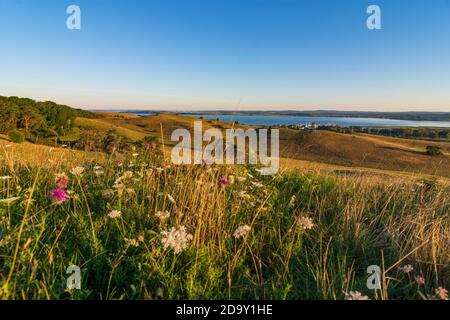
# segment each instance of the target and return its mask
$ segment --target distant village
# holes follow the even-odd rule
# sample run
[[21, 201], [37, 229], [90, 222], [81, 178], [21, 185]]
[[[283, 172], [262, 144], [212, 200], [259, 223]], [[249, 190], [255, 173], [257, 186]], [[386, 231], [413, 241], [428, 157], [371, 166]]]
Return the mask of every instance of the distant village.
[[273, 125], [270, 127], [275, 128], [286, 128], [300, 130], [314, 130], [319, 129], [319, 125], [314, 123], [311, 123], [307, 124], [299, 124], [281, 125]]

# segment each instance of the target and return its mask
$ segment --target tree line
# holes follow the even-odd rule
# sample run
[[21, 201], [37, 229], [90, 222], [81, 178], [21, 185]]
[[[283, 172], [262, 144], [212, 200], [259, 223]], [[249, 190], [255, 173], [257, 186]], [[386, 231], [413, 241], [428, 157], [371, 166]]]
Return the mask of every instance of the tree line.
[[28, 139], [32, 139], [38, 137], [44, 138], [55, 137], [66, 134], [74, 127], [74, 121], [77, 116], [90, 117], [96, 117], [92, 112], [72, 108], [68, 106], [55, 103], [50, 101], [40, 102], [32, 99], [13, 96], [9, 97], [0, 96], [0, 133], [6, 134], [11, 132], [22, 133]]

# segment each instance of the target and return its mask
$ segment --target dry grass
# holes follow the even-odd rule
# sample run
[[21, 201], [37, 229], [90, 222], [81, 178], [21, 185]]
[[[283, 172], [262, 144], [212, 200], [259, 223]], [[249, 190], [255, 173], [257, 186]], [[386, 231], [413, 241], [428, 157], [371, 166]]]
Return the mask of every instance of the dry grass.
[[[438, 286], [449, 287], [450, 202], [448, 186], [415, 177], [402, 176], [398, 179], [386, 179], [381, 175], [344, 175], [322, 170], [299, 173], [289, 171], [273, 177], [262, 177], [250, 166], [168, 166], [157, 151], [141, 152], [137, 159], [128, 154], [120, 167], [112, 159], [102, 161], [104, 174], [96, 176], [94, 167], [99, 161], [86, 154], [63, 150], [52, 152], [43, 147], [25, 145], [7, 147], [0, 158], [1, 175], [12, 176], [0, 186], [0, 199], [19, 196], [20, 200], [0, 207], [2, 237], [0, 245], [0, 299], [156, 299], [274, 298], [279, 299], [343, 299], [347, 291], [359, 291], [373, 299], [415, 299], [436, 297], [434, 291]], [[52, 203], [48, 192], [55, 188], [55, 175], [82, 163], [73, 157], [87, 155], [81, 160], [87, 171], [80, 178], [69, 174], [70, 200], [62, 204]], [[182, 253], [176, 254], [162, 245], [163, 232], [182, 224], [194, 238]], [[82, 267], [82, 290], [65, 290], [66, 269], [71, 263]], [[366, 289], [366, 267], [378, 264], [383, 270], [383, 288], [375, 291]], [[122, 179], [123, 187], [116, 188], [111, 198], [105, 198], [101, 193], [117, 184], [117, 179], [127, 171], [133, 172], [132, 177]], [[250, 233], [236, 240], [232, 234], [241, 225], [249, 225]], [[235, 176], [233, 184], [218, 186], [218, 178]], [[398, 266], [411, 264], [415, 270], [408, 275], [398, 271]], [[309, 217], [315, 225], [310, 229], [305, 228], [299, 218]], [[168, 220], [160, 221], [156, 215], [159, 210], [171, 213]], [[107, 218], [112, 209], [121, 210], [122, 216], [116, 219]], [[424, 285], [417, 285], [413, 278], [417, 274], [427, 279]]]
[[325, 131], [315, 131], [304, 133], [292, 130], [283, 129], [280, 133], [280, 152], [283, 157], [350, 167], [361, 167], [385, 170], [410, 172], [416, 174], [424, 174], [450, 177], [450, 156], [446, 155], [440, 156], [430, 156], [425, 154], [425, 145], [441, 145], [444, 150], [448, 150], [450, 143], [439, 143], [380, 137], [361, 134], [343, 134]]

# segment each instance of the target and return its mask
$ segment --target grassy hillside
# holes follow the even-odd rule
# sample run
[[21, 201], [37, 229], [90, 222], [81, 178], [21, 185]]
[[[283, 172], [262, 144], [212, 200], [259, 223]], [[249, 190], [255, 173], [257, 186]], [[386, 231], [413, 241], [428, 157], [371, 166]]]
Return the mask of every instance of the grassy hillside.
[[[45, 166], [41, 161], [27, 166], [14, 164], [20, 160], [14, 155], [18, 146], [13, 144], [0, 153], [0, 299], [314, 299], [433, 299], [444, 298], [443, 289], [450, 286], [449, 255], [450, 202], [448, 186], [418, 179], [398, 180], [375, 179], [365, 176], [349, 178], [336, 175], [293, 172], [264, 178], [252, 167], [201, 166], [193, 167], [170, 166], [163, 162], [157, 150], [140, 149], [123, 156], [120, 163], [111, 157], [100, 164], [86, 153], [84, 160], [68, 161], [59, 156], [69, 151], [48, 152]], [[74, 264], [81, 268], [81, 290], [66, 290], [66, 268]], [[368, 290], [366, 269], [369, 265], [378, 265], [381, 269], [382, 290]], [[42, 146], [19, 145], [25, 151], [32, 147], [50, 149]], [[31, 153], [22, 153], [23, 158], [29, 157]]]
[[[313, 131], [304, 133], [299, 131], [283, 129], [280, 134], [281, 142], [281, 154], [286, 158], [291, 158], [351, 167], [362, 167], [398, 171], [405, 171], [420, 174], [426, 174], [450, 177], [450, 143], [442, 143], [392, 138], [359, 134], [343, 134], [326, 131]], [[447, 154], [440, 156], [430, 156], [425, 153], [427, 145], [436, 145], [441, 147]]]
[[[326, 131], [317, 131], [305, 132], [289, 129], [281, 129], [280, 136], [282, 164], [286, 167], [292, 166], [298, 169], [299, 160], [351, 168], [366, 168], [380, 170], [408, 172], [416, 174], [435, 175], [445, 177], [450, 177], [450, 143], [394, 138], [363, 134], [345, 134]], [[172, 114], [165, 114], [143, 117], [113, 113], [108, 113], [97, 119], [77, 118], [75, 122], [80, 128], [96, 130], [103, 137], [111, 130], [115, 130], [118, 134], [134, 141], [139, 141], [146, 137], [153, 137], [160, 140], [162, 131], [165, 145], [170, 147], [177, 143], [170, 140], [170, 135], [175, 129], [184, 128], [193, 131], [193, 122], [200, 119], [192, 117]], [[217, 121], [203, 119], [203, 131], [212, 127], [222, 129], [231, 128], [230, 124]], [[425, 152], [428, 145], [439, 146], [445, 154], [441, 156], [429, 156]], [[247, 129], [249, 126], [236, 125], [235, 127]]]

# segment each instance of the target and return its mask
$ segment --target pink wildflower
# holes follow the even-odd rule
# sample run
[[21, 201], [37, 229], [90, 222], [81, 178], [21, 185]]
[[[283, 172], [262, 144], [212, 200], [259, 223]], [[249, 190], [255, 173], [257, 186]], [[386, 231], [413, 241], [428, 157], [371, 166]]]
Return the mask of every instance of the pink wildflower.
[[421, 285], [425, 284], [425, 279], [424, 277], [419, 275], [420, 276], [415, 276], [414, 278], [415, 282], [419, 285]]
[[54, 202], [62, 203], [63, 202], [67, 201], [69, 197], [64, 189], [56, 189], [51, 191], [51, 196]]
[[59, 174], [56, 176], [55, 183], [57, 188], [62, 189], [66, 189], [69, 181], [69, 177], [67, 175], [63, 174]]
[[229, 184], [229, 182], [227, 178], [225, 177], [220, 177], [218, 181], [219, 186], [225, 186]]

